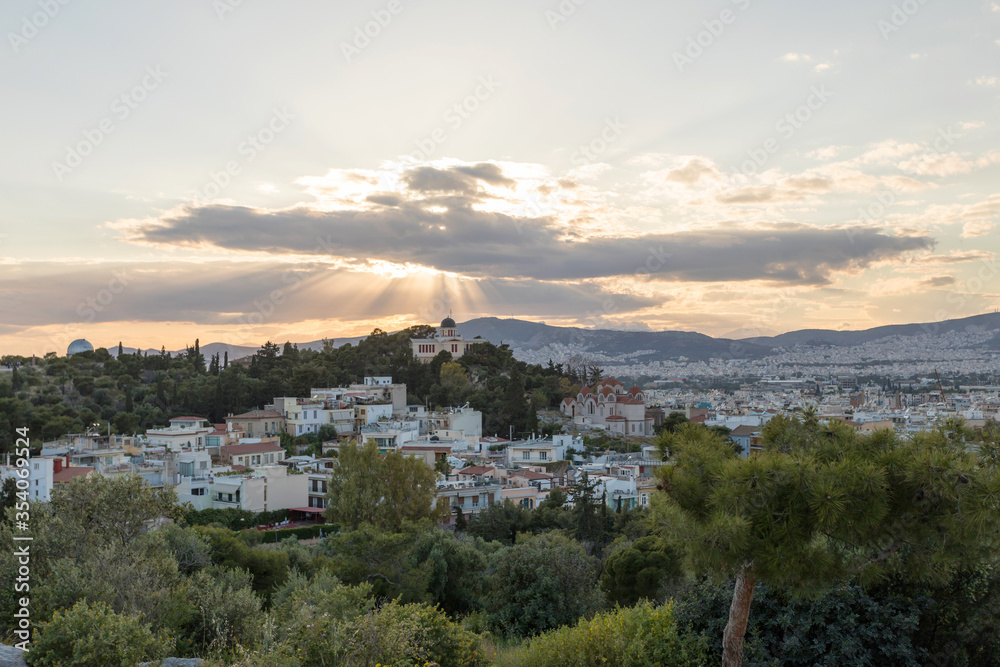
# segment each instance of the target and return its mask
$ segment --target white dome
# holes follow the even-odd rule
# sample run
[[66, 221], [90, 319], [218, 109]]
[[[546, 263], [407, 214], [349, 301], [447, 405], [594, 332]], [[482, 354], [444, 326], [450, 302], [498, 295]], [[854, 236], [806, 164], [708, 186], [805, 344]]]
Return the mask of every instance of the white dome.
[[67, 356], [89, 351], [91, 352], [95, 351], [93, 345], [84, 339], [77, 339], [70, 344], [67, 350]]

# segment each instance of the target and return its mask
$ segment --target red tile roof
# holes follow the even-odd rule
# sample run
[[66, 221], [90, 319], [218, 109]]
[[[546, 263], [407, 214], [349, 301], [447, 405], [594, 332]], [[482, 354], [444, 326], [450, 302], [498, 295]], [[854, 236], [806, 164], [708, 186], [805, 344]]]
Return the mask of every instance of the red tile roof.
[[65, 467], [59, 472], [53, 474], [53, 483], [64, 483], [76, 477], [87, 475], [93, 471], [94, 467], [82, 466], [78, 466], [76, 467]]
[[484, 475], [489, 472], [495, 471], [495, 467], [479, 466], [471, 466], [455, 472], [456, 474], [463, 475]]
[[510, 473], [511, 476], [519, 476], [529, 480], [552, 479], [553, 475], [545, 473], [542, 473], [530, 470], [519, 470]]
[[282, 447], [276, 444], [268, 442], [250, 443], [224, 446], [223, 450], [231, 455], [242, 455], [254, 453], [270, 452], [285, 451]]

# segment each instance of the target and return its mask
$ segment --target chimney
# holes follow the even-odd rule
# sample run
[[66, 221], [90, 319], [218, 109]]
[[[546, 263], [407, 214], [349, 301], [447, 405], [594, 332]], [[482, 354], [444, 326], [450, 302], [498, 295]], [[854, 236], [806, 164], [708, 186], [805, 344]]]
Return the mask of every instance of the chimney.
[[60, 457], [53, 460], [53, 474], [61, 472], [63, 465], [63, 461]]

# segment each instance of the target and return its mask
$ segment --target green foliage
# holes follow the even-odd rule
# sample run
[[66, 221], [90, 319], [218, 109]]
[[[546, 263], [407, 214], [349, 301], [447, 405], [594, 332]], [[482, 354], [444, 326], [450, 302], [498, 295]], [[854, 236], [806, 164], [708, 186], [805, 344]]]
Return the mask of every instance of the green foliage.
[[259, 642], [264, 619], [262, 600], [251, 588], [253, 580], [249, 571], [222, 567], [211, 567], [199, 571], [192, 576], [188, 590], [197, 613], [187, 629], [190, 640], [203, 650], [209, 647], [219, 648], [239, 646], [252, 646]]
[[[267, 597], [284, 582], [288, 574], [288, 555], [280, 550], [254, 548], [241, 539], [234, 532], [224, 528], [206, 527], [194, 527], [196, 532], [204, 537], [210, 546], [212, 562], [221, 567], [249, 571], [252, 578], [254, 591]], [[244, 531], [249, 534], [257, 531]]]
[[603, 596], [597, 586], [597, 560], [587, 556], [579, 544], [557, 533], [549, 533], [539, 536], [527, 536], [497, 554], [494, 558], [495, 567], [489, 575], [486, 608], [490, 625], [500, 632], [523, 636], [536, 634], [570, 623], [599, 609], [603, 603]]
[[[760, 584], [755, 591], [754, 610], [748, 630], [747, 667], [769, 667], [773, 665], [816, 665], [822, 667], [838, 667], [842, 665], [886, 665], [916, 667], [924, 663], [926, 652], [919, 647], [918, 621], [921, 615], [930, 611], [930, 600], [922, 596], [900, 596], [878, 591], [866, 591], [856, 584], [844, 584], [817, 598], [795, 598]], [[676, 608], [677, 623], [682, 627], [689, 627], [708, 641], [713, 655], [722, 653], [722, 632], [732, 596], [732, 582], [703, 581], [692, 586], [680, 596]]]
[[423, 460], [408, 456], [398, 451], [382, 455], [374, 441], [370, 439], [362, 448], [352, 444], [341, 448], [338, 463], [334, 468], [328, 486], [326, 518], [330, 521], [347, 527], [356, 528], [366, 523], [391, 531], [399, 531], [403, 522], [425, 519], [440, 521], [447, 517], [447, 506], [434, 507], [437, 491], [436, 474]]
[[57, 667], [102, 665], [108, 667], [131, 667], [140, 661], [160, 658], [169, 655], [173, 648], [173, 639], [155, 636], [148, 624], [129, 614], [117, 614], [101, 602], [91, 606], [86, 601], [79, 601], [71, 609], [56, 612], [52, 619], [38, 626], [32, 642], [30, 653], [24, 654], [31, 667]]
[[523, 648], [511, 652], [496, 663], [502, 667], [585, 667], [603, 665], [615, 665], [619, 667], [644, 667], [650, 665], [669, 667], [699, 667], [709, 664], [706, 640], [694, 636], [682, 634], [678, 629], [671, 606], [655, 607], [648, 602], [629, 608], [617, 608], [580, 621], [575, 625], [552, 630], [533, 639]]
[[662, 538], [647, 536], [637, 540], [628, 547], [617, 551], [606, 559], [600, 581], [601, 587], [610, 602], [630, 607], [642, 600], [658, 600], [662, 586], [675, 580], [681, 576], [680, 560], [674, 551]]
[[303, 539], [310, 539], [337, 532], [337, 526], [328, 524], [321, 524], [317, 525], [275, 530], [260, 531], [263, 543], [278, 543], [289, 538]]
[[441, 667], [469, 667], [485, 664], [478, 637], [450, 620], [440, 609], [426, 604], [401, 604], [395, 600], [360, 618], [355, 625], [354, 656], [355, 664], [371, 664], [373, 660], [384, 665], [406, 666], [424, 664], [435, 664]]
[[[675, 464], [658, 469], [666, 495], [655, 499], [654, 510], [659, 526], [684, 557], [691, 572], [740, 577], [752, 587], [755, 580], [777, 587], [815, 595], [857, 575], [860, 584], [873, 584], [896, 572], [913, 581], [946, 584], [954, 566], [980, 563], [997, 548], [1000, 517], [1000, 477], [997, 473], [995, 440], [970, 440], [968, 435], [947, 429], [915, 436], [905, 443], [889, 430], [861, 435], [845, 425], [819, 424], [810, 412], [801, 421], [775, 417], [763, 430], [765, 453], [742, 460], [718, 434], [690, 426], [679, 429], [670, 446]], [[749, 613], [749, 600], [745, 598], [743, 614]]]
[[486, 541], [495, 541], [510, 545], [514, 544], [518, 534], [528, 530], [531, 524], [532, 516], [531, 512], [525, 508], [507, 500], [501, 503], [494, 503], [477, 514], [473, 515], [468, 521], [467, 532], [474, 537], [478, 537]]

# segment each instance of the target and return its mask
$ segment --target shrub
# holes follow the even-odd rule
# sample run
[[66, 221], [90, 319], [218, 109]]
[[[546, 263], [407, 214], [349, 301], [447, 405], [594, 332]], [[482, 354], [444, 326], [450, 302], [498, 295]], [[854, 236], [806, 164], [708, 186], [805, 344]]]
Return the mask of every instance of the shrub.
[[92, 606], [81, 600], [70, 609], [57, 611], [50, 621], [41, 624], [36, 631], [30, 653], [24, 654], [31, 667], [58, 667], [101, 665], [105, 667], [131, 667], [141, 661], [158, 659], [170, 654], [174, 647], [173, 639], [155, 636], [149, 626], [134, 616], [116, 614], [103, 602]]
[[356, 620], [352, 625], [349, 651], [345, 664], [381, 664], [388, 667], [430, 663], [442, 667], [460, 667], [482, 665], [485, 661], [479, 637], [449, 620], [445, 613], [438, 608], [427, 604], [402, 604], [394, 600]]
[[495, 559], [496, 567], [488, 579], [486, 606], [491, 627], [501, 632], [523, 636], [536, 634], [570, 623], [599, 609], [603, 603], [603, 595], [597, 586], [597, 560], [586, 555], [578, 542], [553, 532], [539, 536], [522, 539], [515, 545], [500, 552]]
[[671, 605], [656, 607], [647, 601], [631, 608], [620, 608], [599, 614], [588, 620], [581, 620], [577, 625], [554, 630], [537, 637], [507, 656], [500, 664], [539, 667], [581, 667], [595, 665], [616, 665], [622, 667], [641, 667], [649, 665], [668, 667], [695, 667], [707, 664], [708, 657], [707, 640], [693, 635], [682, 635], [678, 632]]
[[257, 642], [264, 619], [261, 600], [251, 588], [251, 575], [245, 570], [211, 567], [196, 573], [191, 579], [192, 598], [197, 611], [197, 616], [191, 628], [191, 639], [204, 648], [210, 645], [227, 647], [236, 645], [251, 646]]

